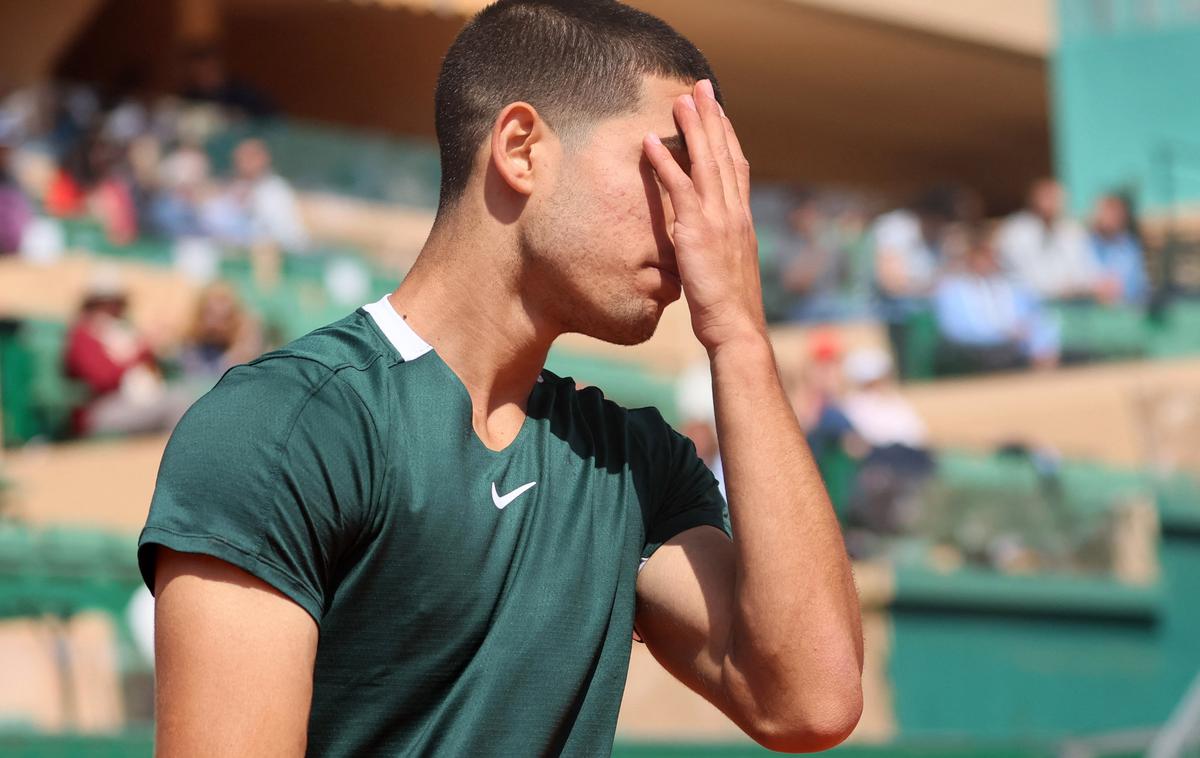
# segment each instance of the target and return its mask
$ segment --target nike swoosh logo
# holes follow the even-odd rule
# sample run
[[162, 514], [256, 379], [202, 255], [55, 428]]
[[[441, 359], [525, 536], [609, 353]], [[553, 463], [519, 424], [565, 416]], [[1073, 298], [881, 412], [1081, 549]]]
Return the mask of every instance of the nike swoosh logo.
[[492, 485], [491, 493], [494, 505], [498, 509], [503, 509], [521, 495], [536, 485], [536, 480], [523, 485], [503, 496], [499, 496], [494, 481]]

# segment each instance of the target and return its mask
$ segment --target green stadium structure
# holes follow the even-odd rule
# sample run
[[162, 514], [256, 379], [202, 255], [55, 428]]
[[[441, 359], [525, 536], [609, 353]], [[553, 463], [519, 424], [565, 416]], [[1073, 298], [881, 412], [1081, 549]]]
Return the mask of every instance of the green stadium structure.
[[1135, 192], [1147, 208], [1162, 209], [1182, 203], [1200, 206], [1200, 110], [1195, 106], [1196, 71], [1200, 69], [1200, 14], [1195, 3], [1184, 0], [1057, 0], [1060, 41], [1052, 66], [1055, 144], [1060, 174], [1068, 184], [1076, 211], [1084, 212], [1099, 194], [1121, 188]]

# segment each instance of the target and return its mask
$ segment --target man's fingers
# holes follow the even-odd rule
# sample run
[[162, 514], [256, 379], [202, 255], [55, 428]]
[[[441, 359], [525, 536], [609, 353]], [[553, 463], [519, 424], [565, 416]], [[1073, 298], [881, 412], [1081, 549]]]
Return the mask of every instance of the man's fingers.
[[730, 120], [726, 116], [723, 120], [726, 133], [726, 138], [735, 168], [739, 195], [741, 199], [741, 205], [749, 214], [750, 210], [750, 165], [741, 147], [735, 131]]
[[704, 79], [696, 83], [694, 90], [695, 101], [708, 139], [708, 145], [713, 158], [716, 162], [721, 179], [722, 193], [727, 208], [740, 208], [742, 204], [739, 193], [734, 161], [727, 140], [724, 115], [721, 107], [715, 97], [715, 93], [710, 80]]
[[702, 212], [693, 181], [679, 165], [672, 154], [662, 143], [659, 137], [652, 132], [643, 139], [644, 151], [659, 179], [668, 192], [676, 218]]
[[690, 163], [690, 176], [701, 202], [706, 203], [723, 196], [723, 188], [721, 184], [720, 168], [712, 151], [706, 130], [701, 118], [694, 96], [689, 94], [678, 97], [674, 107], [674, 115], [686, 144]]

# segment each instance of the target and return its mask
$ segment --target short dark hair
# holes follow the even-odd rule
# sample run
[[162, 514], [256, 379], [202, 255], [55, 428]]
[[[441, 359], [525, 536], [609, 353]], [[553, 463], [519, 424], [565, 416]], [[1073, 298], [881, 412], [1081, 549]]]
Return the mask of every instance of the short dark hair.
[[439, 210], [450, 207], [461, 197], [473, 167], [473, 159], [500, 110], [514, 101], [530, 102], [560, 136], [579, 126], [632, 110], [640, 97], [642, 76], [655, 75], [690, 82], [707, 78], [718, 88], [709, 64], [697, 48], [662, 20], [613, 0], [499, 0], [479, 12], [462, 30], [446, 54], [438, 79], [435, 96], [435, 116], [442, 171]]

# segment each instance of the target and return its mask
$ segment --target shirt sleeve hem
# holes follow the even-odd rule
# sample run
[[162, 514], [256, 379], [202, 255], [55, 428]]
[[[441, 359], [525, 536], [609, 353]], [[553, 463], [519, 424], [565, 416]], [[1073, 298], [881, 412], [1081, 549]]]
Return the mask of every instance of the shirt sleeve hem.
[[704, 515], [699, 517], [695, 514], [685, 513], [667, 522], [658, 530], [659, 534], [655, 534], [656, 540], [645, 545], [641, 556], [643, 563], [651, 557], [661, 545], [683, 532], [695, 527], [710, 526], [719, 530], [729, 538], [733, 538], [721, 514]]
[[226, 562], [262, 580], [303, 608], [320, 627], [323, 604], [295, 579], [285, 572], [267, 561], [217, 536], [182, 534], [158, 527], [147, 527], [142, 531], [138, 547], [138, 562], [142, 577], [152, 594], [155, 586], [155, 547], [161, 546], [180, 552], [206, 555]]

